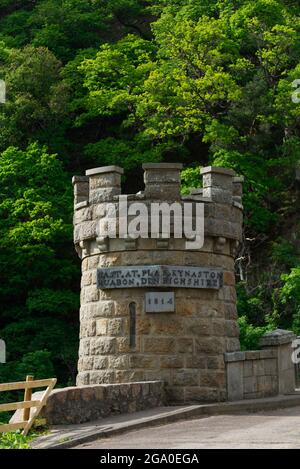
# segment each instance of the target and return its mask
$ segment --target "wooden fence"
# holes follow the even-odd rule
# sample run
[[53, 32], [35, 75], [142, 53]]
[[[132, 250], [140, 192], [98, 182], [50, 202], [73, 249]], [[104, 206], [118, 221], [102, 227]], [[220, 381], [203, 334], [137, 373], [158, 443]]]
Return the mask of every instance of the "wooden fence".
[[[24, 389], [24, 399], [23, 401], [4, 404], [0, 404], [0, 412], [17, 410], [19, 409], [23, 409], [23, 419], [19, 422], [4, 424], [0, 425], [0, 433], [13, 431], [19, 429], [23, 429], [22, 434], [26, 435], [32, 426], [35, 419], [38, 415], [45, 404], [49, 396], [57, 381], [56, 378], [38, 380], [34, 380], [32, 376], [27, 376], [26, 381], [0, 384], [0, 392], [19, 390]], [[32, 389], [43, 387], [47, 387], [40, 400], [32, 400]], [[31, 408], [35, 408], [33, 412], [29, 412]]]

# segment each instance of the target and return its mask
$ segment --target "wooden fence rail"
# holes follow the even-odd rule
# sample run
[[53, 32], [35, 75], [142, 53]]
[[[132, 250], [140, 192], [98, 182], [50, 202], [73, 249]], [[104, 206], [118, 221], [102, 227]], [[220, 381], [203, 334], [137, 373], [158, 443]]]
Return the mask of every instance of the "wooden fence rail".
[[[49, 396], [57, 381], [56, 378], [38, 380], [34, 380], [32, 376], [28, 375], [25, 382], [6, 383], [0, 384], [0, 392], [19, 390], [24, 389], [24, 399], [23, 401], [4, 404], [0, 404], [0, 412], [23, 409], [23, 420], [19, 422], [11, 423], [0, 425], [0, 433], [12, 431], [19, 429], [23, 429], [22, 434], [26, 435], [32, 426], [35, 419], [38, 415], [45, 404]], [[32, 389], [42, 387], [47, 387], [40, 400], [32, 400]], [[35, 407], [35, 409], [31, 414], [30, 409]]]

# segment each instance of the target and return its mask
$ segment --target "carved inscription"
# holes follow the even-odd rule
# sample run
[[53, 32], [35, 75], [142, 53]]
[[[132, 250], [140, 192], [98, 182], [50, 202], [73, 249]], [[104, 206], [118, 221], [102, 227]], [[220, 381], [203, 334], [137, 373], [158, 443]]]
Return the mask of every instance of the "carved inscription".
[[97, 286], [101, 289], [128, 288], [166, 287], [179, 288], [218, 289], [222, 286], [223, 278], [223, 274], [222, 270], [217, 268], [197, 267], [191, 267], [164, 265], [153, 265], [151, 266], [133, 266], [105, 268], [98, 268], [97, 273]]

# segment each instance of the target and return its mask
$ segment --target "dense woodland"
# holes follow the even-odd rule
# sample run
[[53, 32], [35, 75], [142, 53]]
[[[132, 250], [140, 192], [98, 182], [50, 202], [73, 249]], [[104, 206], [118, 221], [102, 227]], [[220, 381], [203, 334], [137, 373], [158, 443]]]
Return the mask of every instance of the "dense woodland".
[[78, 341], [80, 264], [72, 244], [72, 216], [73, 208], [71, 176], [94, 166], [117, 164], [125, 168], [124, 190], [133, 193], [142, 188], [141, 162], [184, 162], [183, 192], [200, 185], [199, 166], [210, 164], [229, 167], [245, 177], [245, 237], [236, 265], [242, 347], [255, 347], [259, 336], [267, 329], [282, 327], [300, 333], [300, 244], [299, 183], [295, 172], [300, 158], [300, 103], [292, 101], [293, 81], [300, 78], [300, 0], [46, 0], [0, 0], [0, 78], [7, 83], [7, 100], [0, 107], [0, 334], [7, 344], [7, 364], [0, 366], [0, 381], [13, 381], [31, 372], [37, 377], [57, 376], [61, 385], [72, 384], [75, 378]]

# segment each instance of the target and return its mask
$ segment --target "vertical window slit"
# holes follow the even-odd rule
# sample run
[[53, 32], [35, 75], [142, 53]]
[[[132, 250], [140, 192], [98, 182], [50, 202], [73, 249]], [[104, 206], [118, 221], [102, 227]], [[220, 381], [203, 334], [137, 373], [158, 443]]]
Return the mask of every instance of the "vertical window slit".
[[136, 303], [133, 302], [129, 304], [129, 308], [130, 324], [130, 339], [129, 337], [130, 348], [134, 348], [136, 345]]

